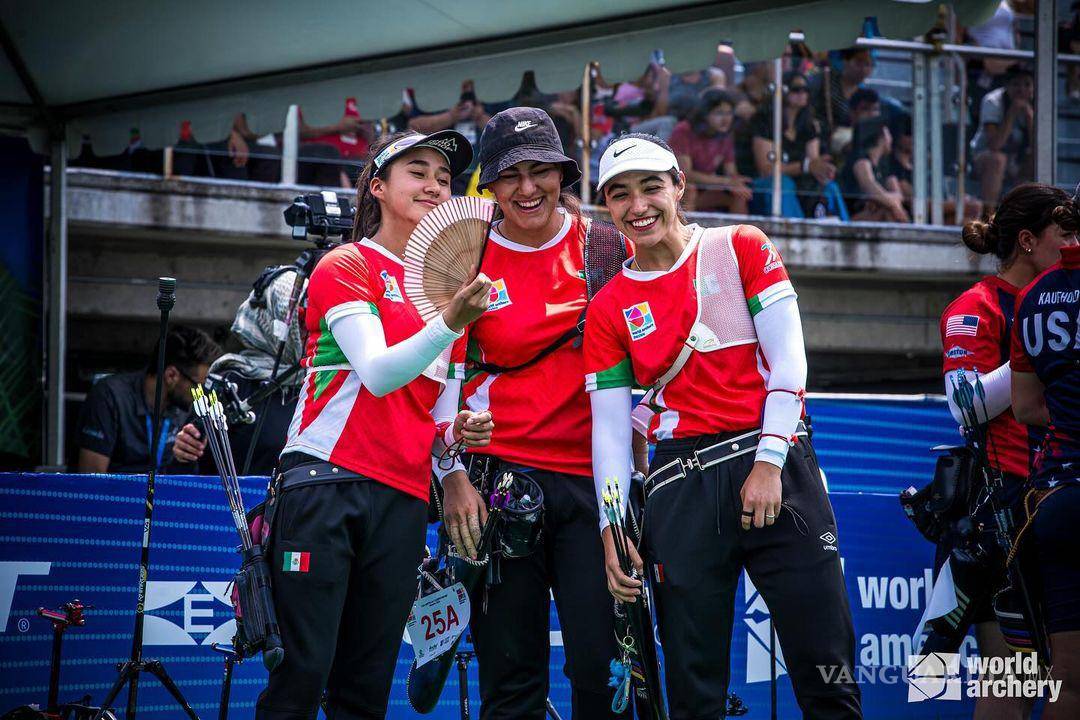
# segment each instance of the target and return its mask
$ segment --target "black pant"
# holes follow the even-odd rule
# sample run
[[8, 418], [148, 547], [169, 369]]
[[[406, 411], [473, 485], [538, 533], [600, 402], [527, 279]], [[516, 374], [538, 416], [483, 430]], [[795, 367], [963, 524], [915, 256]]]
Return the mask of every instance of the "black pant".
[[[416, 592], [416, 574], [425, 541], [427, 503], [374, 480], [363, 478], [337, 483], [287, 489], [279, 499], [268, 550], [275, 605], [285, 652], [284, 661], [270, 674], [267, 688], [260, 695], [255, 716], [257, 720], [314, 720], [325, 688], [329, 720], [379, 719], [385, 715], [403, 630]], [[303, 554], [294, 563], [307, 562], [307, 571], [283, 569], [291, 553]]]
[[[861, 718], [860, 693], [855, 681], [826, 683], [817, 666], [831, 666], [829, 677], [854, 678], [854, 631], [839, 558], [836, 523], [810, 443], [802, 439], [791, 449], [782, 473], [783, 506], [773, 526], [742, 531], [740, 490], [754, 463], [753, 450], [704, 470], [691, 469], [685, 478], [660, 486], [647, 498], [643, 531], [646, 563], [651, 573], [665, 663], [670, 716], [674, 720], [723, 718], [729, 679], [729, 663], [735, 594], [741, 569], [745, 568], [770, 610], [798, 702], [806, 719], [824, 720]], [[722, 435], [660, 442], [651, 467], [657, 468], [721, 440]]]
[[615, 656], [613, 600], [607, 589], [597, 503], [593, 483], [589, 477], [525, 469], [544, 491], [543, 531], [539, 547], [529, 557], [499, 560], [500, 582], [487, 588], [482, 582], [473, 594], [471, 629], [479, 665], [481, 720], [544, 718], [548, 684], [550, 594], [554, 594], [566, 657], [564, 672], [570, 681], [573, 715], [577, 720], [600, 720], [617, 717], [610, 709], [614, 691], [607, 687], [610, 662]]

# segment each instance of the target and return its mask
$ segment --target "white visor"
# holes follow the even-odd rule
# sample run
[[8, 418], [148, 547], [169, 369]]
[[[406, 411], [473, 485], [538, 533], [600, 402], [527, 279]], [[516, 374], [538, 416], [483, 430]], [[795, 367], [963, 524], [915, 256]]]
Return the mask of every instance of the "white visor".
[[677, 160], [674, 154], [653, 142], [635, 137], [619, 139], [609, 145], [602, 155], [599, 164], [599, 175], [597, 193], [602, 197], [603, 186], [613, 178], [625, 172], [640, 171], [665, 172], [669, 170], [680, 170]]

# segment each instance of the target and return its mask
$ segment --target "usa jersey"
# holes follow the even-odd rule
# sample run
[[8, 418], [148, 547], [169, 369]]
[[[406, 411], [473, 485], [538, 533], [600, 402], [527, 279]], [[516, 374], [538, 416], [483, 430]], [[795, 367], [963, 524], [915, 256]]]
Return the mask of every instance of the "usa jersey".
[[[586, 226], [581, 218], [564, 212], [563, 224], [556, 236], [538, 248], [520, 245], [493, 230], [483, 257], [482, 270], [493, 282], [488, 310], [467, 329], [467, 338], [458, 342], [467, 346], [466, 360], [509, 368], [526, 362], [576, 325], [587, 303], [583, 255]], [[511, 463], [575, 475], [591, 476], [591, 413], [582, 382], [584, 368], [580, 344], [569, 342], [527, 368], [506, 373], [490, 373], [467, 369], [463, 392], [464, 405], [471, 411], [491, 410], [495, 424], [490, 445], [469, 452], [493, 455]]]
[[1019, 297], [1012, 339], [1012, 369], [1017, 372], [1034, 372], [1045, 387], [1044, 396], [1052, 427], [1047, 436], [1043, 455], [1036, 470], [1036, 479], [1051, 485], [1060, 480], [1080, 480], [1080, 247], [1063, 247], [1061, 261], [1038, 277], [1022, 291]]
[[[584, 345], [587, 390], [638, 385], [649, 388], [672, 366], [697, 316], [697, 292], [695, 288], [701, 228], [695, 226], [689, 244], [670, 270], [659, 272], [632, 271], [629, 260], [621, 272], [598, 293], [589, 307]], [[679, 373], [654, 397], [648, 437], [654, 441], [760, 428], [769, 368], [756, 340], [708, 352], [693, 352]], [[796, 296], [778, 250], [760, 229], [742, 224], [732, 231], [731, 242], [747, 307], [751, 317], [780, 299]]]
[[403, 341], [424, 327], [418, 312], [401, 291], [404, 273], [401, 261], [383, 247], [366, 239], [337, 247], [320, 260], [308, 283], [308, 305], [303, 316], [309, 339], [301, 365], [307, 369], [283, 453], [299, 451], [333, 463], [425, 500], [429, 497], [430, 456], [436, 428], [431, 413], [442, 384], [424, 375], [379, 398], [364, 387], [332, 334], [330, 324], [335, 318], [357, 313], [372, 314], [380, 319], [388, 347]]
[[[997, 276], [987, 276], [956, 298], [943, 312], [940, 322], [944, 373], [962, 369], [968, 374], [984, 375], [1009, 361], [1009, 341], [1018, 289]], [[1016, 420], [1010, 407], [988, 423], [989, 461], [993, 467], [1017, 477], [1026, 478], [1043, 434], [1036, 429], [1030, 429]]]

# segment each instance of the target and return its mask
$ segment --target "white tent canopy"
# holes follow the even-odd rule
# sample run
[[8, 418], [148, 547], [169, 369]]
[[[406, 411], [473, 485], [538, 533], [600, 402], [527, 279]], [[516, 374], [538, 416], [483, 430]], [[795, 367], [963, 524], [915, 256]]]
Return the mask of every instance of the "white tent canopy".
[[[618, 81], [640, 76], [652, 48], [663, 49], [669, 68], [677, 72], [711, 65], [718, 41], [730, 43], [743, 62], [774, 58], [782, 52], [789, 31], [802, 30], [811, 49], [830, 49], [848, 46], [860, 33], [865, 16], [873, 14], [883, 35], [905, 39], [928, 30], [936, 18], [940, 5], [926, 0], [815, 0], [741, 0], [705, 3], [682, 0], [493, 0], [325, 0], [316, 4], [276, 1], [226, 3], [198, 0], [183, 3], [64, 0], [36, 3], [0, 0], [0, 36], [6, 52], [0, 58], [0, 129], [37, 129], [35, 144], [42, 148], [45, 128], [65, 126], [69, 151], [77, 151], [81, 135], [89, 135], [100, 152], [125, 147], [130, 127], [139, 127], [144, 144], [157, 148], [175, 142], [180, 120], [190, 120], [197, 138], [224, 138], [236, 112], [245, 111], [250, 127], [259, 134], [282, 129], [289, 104], [300, 104], [310, 124], [331, 124], [339, 118], [344, 97], [356, 96], [365, 118], [386, 117], [398, 112], [403, 87], [413, 87], [421, 108], [438, 111], [455, 103], [462, 79], [473, 78], [479, 98], [495, 101], [511, 98], [524, 71], [533, 69], [543, 91], [579, 87], [586, 62], [597, 59], [607, 80]], [[952, 3], [962, 23], [977, 23], [993, 12], [997, 0], [958, 0]]]

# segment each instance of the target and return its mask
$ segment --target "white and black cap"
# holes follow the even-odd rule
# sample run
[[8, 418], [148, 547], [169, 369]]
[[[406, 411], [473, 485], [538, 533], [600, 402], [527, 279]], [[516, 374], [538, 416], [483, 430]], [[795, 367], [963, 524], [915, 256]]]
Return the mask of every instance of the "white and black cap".
[[669, 150], [656, 143], [639, 136], [619, 138], [610, 144], [604, 152], [599, 162], [599, 173], [597, 193], [602, 196], [604, 185], [615, 177], [623, 173], [636, 171], [655, 172], [666, 172], [673, 169], [680, 170], [676, 156]]
[[473, 154], [471, 144], [465, 136], [455, 130], [443, 130], [426, 136], [419, 133], [410, 134], [393, 141], [379, 152], [373, 160], [376, 175], [380, 174], [395, 158], [410, 150], [425, 147], [435, 150], [446, 157], [452, 177], [456, 176], [468, 169], [472, 161]]

